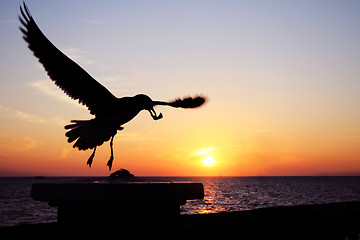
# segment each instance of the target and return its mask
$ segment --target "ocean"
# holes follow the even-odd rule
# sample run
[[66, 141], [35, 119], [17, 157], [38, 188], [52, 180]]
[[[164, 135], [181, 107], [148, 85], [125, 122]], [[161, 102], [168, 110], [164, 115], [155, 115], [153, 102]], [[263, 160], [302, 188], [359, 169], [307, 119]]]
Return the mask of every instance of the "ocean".
[[[181, 214], [198, 214], [249, 210], [258, 208], [262, 208], [278, 206], [290, 206], [352, 201], [360, 201], [360, 177], [153, 177], [154, 180], [180, 181], [186, 181], [201, 182], [204, 186], [205, 196], [203, 200], [191, 200], [181, 207]], [[51, 222], [56, 222], [56, 208], [51, 207], [46, 203], [32, 200], [30, 196], [31, 188], [32, 184], [36, 183], [57, 182], [68, 181], [81, 178], [57, 177], [47, 177], [43, 179], [26, 177], [16, 177], [12, 178], [0, 178], [0, 227], [24, 224], [33, 224]]]

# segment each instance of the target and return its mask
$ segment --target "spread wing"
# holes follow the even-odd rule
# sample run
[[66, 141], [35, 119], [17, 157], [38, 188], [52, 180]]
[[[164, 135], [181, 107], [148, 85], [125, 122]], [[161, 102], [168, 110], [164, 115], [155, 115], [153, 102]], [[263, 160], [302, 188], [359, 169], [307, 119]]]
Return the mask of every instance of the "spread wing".
[[98, 82], [76, 63], [69, 58], [53, 45], [40, 30], [31, 15], [27, 7], [24, 2], [24, 10], [20, 7], [22, 18], [19, 15], [19, 19], [23, 26], [20, 29], [24, 35], [23, 38], [28, 43], [28, 47], [39, 60], [39, 61], [44, 67], [48, 75], [55, 83], [59, 87], [69, 96], [73, 99], [78, 99], [80, 103], [87, 106], [91, 114], [99, 114], [115, 102], [116, 97], [102, 85]]

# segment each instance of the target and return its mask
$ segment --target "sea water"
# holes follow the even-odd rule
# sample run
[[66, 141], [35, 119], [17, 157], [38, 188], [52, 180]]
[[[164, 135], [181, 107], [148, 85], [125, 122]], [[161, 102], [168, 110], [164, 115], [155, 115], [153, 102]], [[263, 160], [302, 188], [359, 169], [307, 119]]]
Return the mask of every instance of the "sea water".
[[[181, 206], [181, 214], [196, 214], [213, 213], [225, 211], [238, 211], [277, 206], [286, 206], [316, 204], [335, 202], [356, 201], [360, 201], [360, 177], [153, 177], [152, 180], [185, 181], [200, 182], [204, 184], [205, 197], [201, 200], [188, 200], [186, 205]], [[51, 222], [56, 222], [56, 208], [50, 207], [47, 203], [32, 200], [30, 196], [31, 188], [32, 184], [37, 183], [70, 181], [78, 178], [55, 178], [51, 177], [42, 179], [36, 178], [25, 178], [0, 178], [0, 226], [12, 226], [22, 224], [31, 224]]]

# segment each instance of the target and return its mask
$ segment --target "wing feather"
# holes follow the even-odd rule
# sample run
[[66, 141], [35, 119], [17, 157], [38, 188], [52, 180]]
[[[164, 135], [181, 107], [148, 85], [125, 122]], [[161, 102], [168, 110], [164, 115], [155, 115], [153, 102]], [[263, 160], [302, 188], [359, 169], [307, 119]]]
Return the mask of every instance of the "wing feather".
[[22, 26], [19, 30], [24, 34], [23, 39], [28, 43], [28, 47], [39, 60], [39, 61], [44, 67], [49, 77], [53, 80], [55, 84], [74, 100], [78, 99], [80, 103], [87, 106], [90, 111], [90, 113], [95, 115], [104, 111], [115, 102], [116, 98], [111, 92], [98, 82], [76, 63], [69, 58], [53, 45], [40, 30], [31, 15], [25, 3], [24, 4], [24, 9], [20, 7], [22, 17], [18, 16]]

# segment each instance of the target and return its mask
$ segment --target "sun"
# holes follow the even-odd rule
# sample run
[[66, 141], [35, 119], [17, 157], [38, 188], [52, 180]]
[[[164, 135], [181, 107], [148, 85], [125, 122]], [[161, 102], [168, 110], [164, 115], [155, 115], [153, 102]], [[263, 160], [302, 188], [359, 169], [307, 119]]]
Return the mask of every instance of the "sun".
[[209, 167], [213, 166], [216, 162], [212, 157], [209, 156], [205, 158], [202, 160], [203, 165]]

